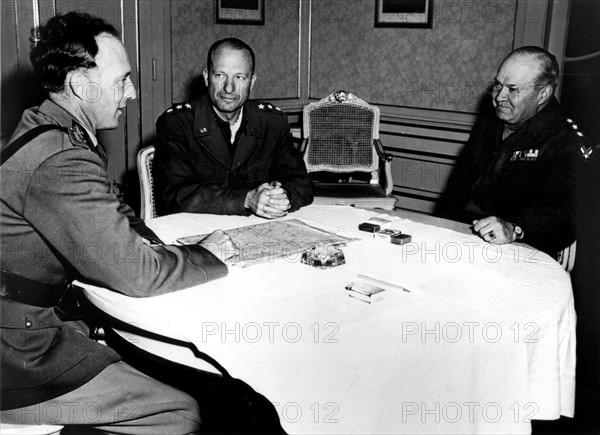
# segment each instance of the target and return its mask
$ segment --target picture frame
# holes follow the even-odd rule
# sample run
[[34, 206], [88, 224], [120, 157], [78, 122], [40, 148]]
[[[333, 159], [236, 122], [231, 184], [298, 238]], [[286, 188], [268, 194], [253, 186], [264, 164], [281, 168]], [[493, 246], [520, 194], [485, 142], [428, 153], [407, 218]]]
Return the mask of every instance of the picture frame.
[[215, 0], [215, 6], [216, 24], [234, 24], [257, 25], [264, 25], [264, 0]]
[[433, 0], [376, 0], [375, 23], [375, 27], [393, 27], [416, 28], [432, 28], [433, 24]]

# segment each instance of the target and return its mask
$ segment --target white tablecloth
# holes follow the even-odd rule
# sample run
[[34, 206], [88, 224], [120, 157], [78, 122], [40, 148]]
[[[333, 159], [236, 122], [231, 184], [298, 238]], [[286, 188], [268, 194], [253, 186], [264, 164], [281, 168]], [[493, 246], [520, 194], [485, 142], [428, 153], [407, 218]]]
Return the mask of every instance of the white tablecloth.
[[[186, 339], [221, 363], [233, 376], [241, 378], [274, 402], [288, 433], [530, 433], [530, 419], [551, 419], [573, 415], [575, 370], [575, 316], [570, 277], [553, 259], [524, 245], [491, 246], [474, 236], [391, 216], [387, 226], [412, 235], [412, 243], [402, 246], [374, 240], [356, 228], [375, 213], [348, 207], [309, 206], [289, 216], [360, 240], [343, 248], [347, 264], [323, 271], [300, 263], [298, 257], [275, 260], [245, 268], [231, 268], [228, 278], [168, 295], [144, 299], [134, 299], [87, 285], [92, 299], [105, 310], [151, 330]], [[266, 222], [256, 217], [180, 214], [154, 219], [149, 224], [166, 242], [184, 236]], [[383, 300], [368, 304], [348, 296], [345, 286], [359, 274], [410, 290], [405, 292], [387, 285]]]

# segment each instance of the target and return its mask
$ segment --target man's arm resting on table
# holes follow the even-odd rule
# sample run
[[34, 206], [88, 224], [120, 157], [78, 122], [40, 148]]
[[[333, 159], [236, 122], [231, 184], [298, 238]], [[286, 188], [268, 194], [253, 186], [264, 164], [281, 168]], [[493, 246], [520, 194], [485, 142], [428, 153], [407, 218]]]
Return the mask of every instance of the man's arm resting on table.
[[111, 191], [110, 184], [101, 159], [87, 149], [71, 149], [56, 154], [37, 168], [41, 174], [50, 169], [66, 176], [53, 183], [48, 183], [43, 176], [32, 177], [22, 214], [55, 251], [76, 270], [81, 279], [136, 297], [154, 296], [193, 286], [225, 276], [227, 272], [226, 265], [202, 246], [147, 246], [131, 227], [128, 215], [117, 212], [121, 206], [118, 199]]
[[575, 240], [576, 236], [575, 224], [571, 215], [567, 210], [561, 207], [543, 207], [528, 210], [520, 216], [515, 216], [507, 220], [494, 216], [487, 217], [473, 222], [475, 232], [486, 241], [493, 244], [504, 244], [521, 241], [552, 255], [569, 245]]

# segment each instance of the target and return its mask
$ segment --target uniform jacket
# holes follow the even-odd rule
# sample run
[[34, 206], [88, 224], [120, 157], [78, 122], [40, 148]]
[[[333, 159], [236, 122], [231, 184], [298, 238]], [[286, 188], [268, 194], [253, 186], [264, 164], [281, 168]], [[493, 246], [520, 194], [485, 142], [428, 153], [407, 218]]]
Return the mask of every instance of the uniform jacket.
[[[68, 132], [53, 130], [41, 134], [6, 161], [1, 167], [0, 200], [0, 243], [2, 251], [1, 266], [2, 270], [47, 284], [59, 284], [69, 277], [99, 285], [133, 297], [159, 295], [199, 284], [226, 275], [228, 269], [221, 261], [200, 246], [148, 246], [131, 226], [135, 224], [149, 232], [126, 205], [121, 203], [112, 192], [101, 147], [95, 147], [88, 133], [83, 129], [84, 123], [53, 102], [48, 100], [39, 107], [26, 110], [13, 136], [13, 140], [35, 126], [50, 123], [70, 128]], [[52, 308], [43, 308], [12, 301], [3, 297], [1, 301], [0, 376], [2, 410], [26, 406], [56, 397], [76, 388], [92, 378], [119, 357], [114, 351], [87, 338], [75, 322], [63, 322]]]
[[155, 188], [159, 214], [187, 212], [240, 215], [249, 214], [244, 205], [247, 192], [265, 182], [280, 181], [288, 194], [292, 212], [311, 203], [313, 199], [312, 182], [308, 176], [300, 153], [294, 148], [286, 116], [277, 108], [267, 103], [260, 103], [250, 100], [244, 105], [245, 130], [241, 131], [233, 157], [218, 125], [208, 96], [204, 96], [193, 103], [175, 105], [160, 116], [157, 122], [157, 139], [154, 165]]
[[574, 122], [561, 114], [557, 100], [553, 98], [547, 106], [504, 140], [502, 138], [504, 123], [493, 115], [484, 116], [475, 124], [464, 152], [450, 177], [447, 188], [437, 209], [438, 214], [445, 217], [470, 223], [475, 219], [491, 216], [496, 216], [520, 226], [524, 231], [525, 236], [523, 242], [553, 255], [573, 242], [577, 235], [575, 222], [576, 202], [578, 193], [579, 175], [583, 174], [591, 149]]

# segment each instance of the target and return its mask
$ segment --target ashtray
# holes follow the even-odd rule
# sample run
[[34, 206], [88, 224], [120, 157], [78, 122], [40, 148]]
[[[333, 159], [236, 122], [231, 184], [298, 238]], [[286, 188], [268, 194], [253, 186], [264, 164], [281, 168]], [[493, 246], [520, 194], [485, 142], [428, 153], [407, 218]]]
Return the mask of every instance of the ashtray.
[[345, 258], [342, 250], [334, 246], [328, 245], [323, 246], [315, 246], [302, 252], [301, 263], [309, 265], [321, 269], [325, 269], [345, 264]]

